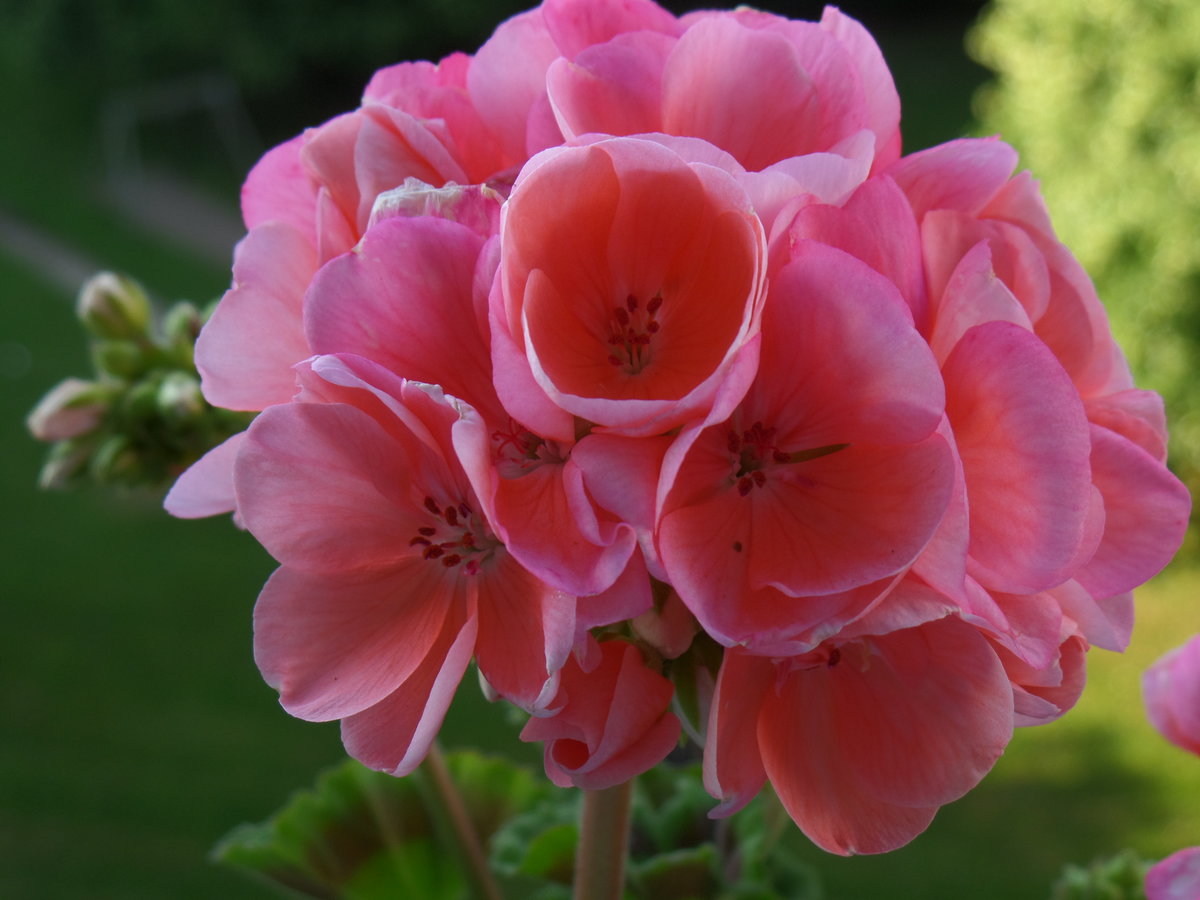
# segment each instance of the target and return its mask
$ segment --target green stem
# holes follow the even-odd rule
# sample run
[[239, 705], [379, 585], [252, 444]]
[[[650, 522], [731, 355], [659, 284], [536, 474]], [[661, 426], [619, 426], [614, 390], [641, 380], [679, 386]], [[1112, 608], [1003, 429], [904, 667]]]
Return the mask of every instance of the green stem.
[[575, 900], [621, 900], [623, 894], [625, 865], [629, 850], [633, 780], [602, 790], [585, 792], [575, 870]]
[[469, 816], [464, 802], [454, 782], [439, 746], [435, 742], [430, 748], [424, 764], [433, 787], [454, 832], [467, 864], [467, 873], [475, 888], [478, 896], [486, 900], [505, 900], [493, 876], [481, 843]]

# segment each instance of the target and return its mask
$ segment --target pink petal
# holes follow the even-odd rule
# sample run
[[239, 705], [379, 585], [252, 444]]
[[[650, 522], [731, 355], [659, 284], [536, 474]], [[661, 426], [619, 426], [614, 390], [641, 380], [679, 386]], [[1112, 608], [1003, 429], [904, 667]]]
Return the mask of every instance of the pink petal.
[[255, 165], [247, 176], [241, 191], [241, 203], [243, 218], [248, 231], [269, 221], [279, 221], [289, 225], [311, 242], [315, 241], [315, 228], [316, 184], [301, 160], [301, 152], [306, 136], [300, 135], [271, 149]]
[[337, 117], [305, 134], [306, 140], [301, 152], [302, 161], [315, 180], [326, 189], [332, 203], [346, 222], [358, 232], [365, 223], [358, 220], [360, 198], [355, 169], [355, 148], [364, 119], [362, 111], [356, 110]]
[[942, 619], [922, 626], [841, 646], [838, 656], [812, 667], [795, 669], [774, 693], [768, 693], [758, 719], [758, 739], [766, 772], [792, 818], [818, 846], [839, 854], [884, 852], [901, 846], [925, 828], [938, 806], [957, 798], [976, 785], [1002, 753], [1012, 733], [1011, 690], [1002, 668], [984, 639], [970, 626], [953, 619]]
[[947, 280], [943, 294], [935, 300], [935, 315], [930, 344], [938, 358], [943, 363], [963, 335], [972, 327], [992, 321], [1006, 321], [1032, 331], [1033, 327], [1028, 315], [1017, 299], [993, 270], [990, 244], [982, 239], [962, 256]]
[[397, 217], [381, 221], [366, 233], [357, 251], [329, 262], [314, 278], [305, 302], [305, 325], [313, 350], [320, 353], [351, 353], [365, 357], [408, 379], [441, 385], [446, 392], [482, 409], [498, 409], [492, 387], [487, 335], [481, 331], [475, 313], [473, 274], [483, 241], [473, 230], [445, 219]]
[[979, 212], [1006, 183], [1017, 163], [1017, 153], [1012, 147], [995, 138], [964, 138], [939, 145], [904, 157], [888, 172], [903, 189], [919, 220], [930, 210], [952, 209], [971, 214]]
[[539, 100], [544, 99], [546, 70], [560, 54], [547, 28], [540, 8], [516, 16], [501, 24], [475, 55], [467, 79], [469, 94], [484, 123], [500, 140], [503, 153], [512, 165], [519, 165], [531, 155], [527, 140], [528, 122]]
[[541, 709], [553, 698], [556, 686], [553, 676], [564, 664], [574, 642], [575, 626], [575, 598], [551, 588], [524, 569], [509, 554], [498, 554], [497, 558], [478, 573], [479, 634], [475, 650], [480, 672], [500, 695], [526, 710]]
[[1085, 397], [1085, 408], [1090, 422], [1103, 427], [1124, 437], [1145, 450], [1152, 458], [1161, 463], [1166, 462], [1166, 446], [1167, 434], [1165, 410], [1161, 396], [1152, 391], [1128, 389], [1105, 395]]
[[926, 315], [926, 300], [921, 255], [920, 233], [906, 198], [890, 178], [878, 177], [864, 183], [842, 207], [815, 204], [802, 209], [792, 222], [789, 232], [791, 239], [812, 239], [848, 252], [887, 277], [900, 290], [918, 323], [923, 323]]
[[201, 518], [235, 511], [236, 499], [234, 485], [234, 462], [246, 436], [246, 432], [239, 432], [212, 449], [180, 475], [164, 499], [164, 507], [171, 515], [181, 518]]
[[1020, 303], [1029, 319], [1036, 322], [1048, 310], [1052, 288], [1052, 278], [1044, 255], [1025, 231], [1008, 223], [978, 219], [961, 212], [949, 210], [937, 210], [926, 214], [922, 222], [922, 239], [930, 295], [935, 299], [943, 295], [951, 278], [964, 256], [981, 241], [988, 241], [993, 270]]
[[1133, 594], [1128, 592], [1101, 599], [1095, 598], [1075, 580], [1070, 580], [1050, 592], [1060, 606], [1065, 616], [1074, 622], [1081, 635], [1092, 645], [1116, 652], [1124, 652], [1129, 643], [1134, 623], [1134, 609]]
[[449, 137], [440, 123], [421, 121], [408, 113], [380, 104], [371, 104], [362, 108], [362, 123], [354, 149], [355, 176], [360, 198], [356, 219], [361, 229], [365, 229], [375, 197], [403, 183], [406, 178], [414, 177], [439, 187], [447, 182], [468, 183], [467, 176], [447, 146]]
[[[403, 447], [365, 412], [342, 404], [305, 403], [276, 406], [259, 416], [248, 432], [235, 468], [238, 507], [251, 533], [281, 562], [314, 574], [387, 569], [410, 550], [408, 542], [425, 517], [396, 505], [396, 498], [421, 489], [409, 487], [413, 474], [403, 464]], [[376, 484], [375, 472], [385, 473], [383, 484]]]
[[[757, 171], [787, 157], [823, 149], [813, 140], [820, 135], [820, 105], [811, 80], [802, 66], [796, 48], [781, 34], [745, 28], [733, 18], [715, 15], [696, 22], [682, 36], [667, 61], [663, 77], [663, 130], [669, 133], [701, 137], [733, 154], [748, 170]], [[723, 60], [726, 64], [713, 66], [713, 59]]]
[[961, 600], [964, 595], [967, 572], [967, 552], [969, 544], [969, 519], [965, 482], [962, 472], [961, 461], [954, 446], [953, 431], [944, 417], [937, 431], [951, 447], [953, 459], [954, 481], [946, 511], [934, 534], [918, 558], [914, 561], [911, 571], [933, 589], [955, 600]]
[[949, 502], [953, 485], [952, 457], [944, 440], [936, 434], [917, 444], [882, 447], [852, 445], [833, 454], [791, 467], [793, 471], [769, 482], [768, 488], [754, 494], [752, 519], [744, 543], [749, 554], [751, 584], [755, 587], [771, 586], [793, 596], [840, 592], [890, 576], [909, 566], [931, 538]]
[[374, 706], [392, 693], [420, 667], [446, 627], [452, 609], [465, 609], [465, 586], [460, 578], [419, 558], [406, 565], [364, 578], [355, 576], [321, 577], [283, 567], [276, 571], [263, 590], [255, 609], [255, 658], [265, 680], [280, 692], [281, 703], [290, 714], [316, 722], [344, 718]]
[[1075, 576], [1081, 585], [1098, 597], [1107, 597], [1123, 593], [1141, 585], [1164, 568], [1183, 542], [1191, 509], [1191, 500], [1186, 488], [1165, 466], [1128, 440], [1105, 428], [1092, 426], [1091, 472], [1093, 481], [1104, 498], [1104, 532], [1100, 544], [1091, 560]]
[[664, 34], [638, 32], [621, 35], [608, 43], [586, 49], [573, 60], [560, 58], [551, 65], [547, 75], [547, 88], [556, 119], [565, 135], [570, 138], [589, 133], [628, 135], [661, 131], [662, 72], [666, 57], [675, 42]]
[[680, 30], [677, 20], [668, 12], [649, 0], [612, 0], [599, 4], [591, 0], [545, 0], [541, 7], [546, 26], [563, 56], [573, 58], [591, 46], [608, 42], [629, 32], [650, 31], [673, 34]]
[[443, 629], [440, 639], [430, 650], [423, 663], [396, 691], [376, 705], [343, 720], [341, 729], [342, 739], [348, 753], [368, 766], [398, 776], [410, 774], [422, 761], [439, 730], [447, 710], [469, 662], [478, 624], [473, 616]]
[[622, 640], [608, 640], [599, 645], [600, 659], [594, 669], [586, 673], [572, 660], [564, 670], [558, 699], [560, 707], [554, 715], [531, 719], [520, 734], [523, 741], [546, 740], [546, 772], [557, 785], [573, 785], [593, 791], [627, 781], [658, 763], [676, 746], [681, 723], [668, 709], [673, 693], [672, 682], [646, 667], [638, 648]]
[[981, 216], [1008, 221], [1035, 232], [1050, 240], [1057, 241], [1047, 208], [1038, 188], [1038, 184], [1029, 171], [1022, 171], [1015, 175], [997, 192], [980, 212]]
[[861, 89], [865, 110], [866, 122], [876, 135], [876, 172], [884, 170], [898, 158], [901, 150], [900, 119], [900, 101], [891, 72], [875, 40], [859, 22], [831, 6], [825, 6], [820, 22], [821, 27], [831, 32], [848, 52]]
[[939, 425], [943, 407], [943, 390], [930, 349], [913, 327], [910, 311], [892, 283], [860, 261], [839, 250], [811, 241], [801, 241], [793, 248], [791, 261], [774, 279], [763, 325], [763, 346], [759, 378], [743, 404], [743, 418], [748, 425], [757, 419], [781, 432], [777, 441], [788, 450], [803, 449], [788, 443], [802, 439], [804, 448], [859, 442], [881, 445], [922, 440]]
[[257, 226], [238, 245], [233, 268], [234, 286], [226, 293], [196, 343], [196, 362], [205, 396], [213, 405], [242, 410], [258, 410], [290, 400], [297, 390], [292, 366], [312, 354], [302, 332], [301, 312], [304, 293], [318, 265], [314, 247], [302, 234], [284, 223], [272, 222]]
[[[499, 478], [493, 500], [493, 521], [504, 536], [510, 551], [538, 576], [573, 594], [582, 595], [596, 594], [610, 587], [625, 568], [635, 545], [636, 535], [630, 527], [606, 527], [603, 534], [597, 533], [596, 513], [591, 507], [582, 491], [578, 470], [569, 461], [565, 464], [545, 463], [518, 478]], [[593, 520], [591, 529], [581, 518], [581, 513]]]
[[1082, 395], [1112, 392], [1131, 388], [1133, 384], [1126, 362], [1110, 333], [1106, 313], [1086, 273], [1066, 248], [1059, 243], [1042, 241], [1038, 245], [1049, 266], [1051, 297], [1046, 313], [1035, 320], [1035, 331], [1052, 350], [1070, 375]]
[[1057, 720], [1074, 706], [1081, 694], [1086, 681], [1085, 658], [1088, 647], [1087, 642], [1078, 635], [1070, 635], [1063, 641], [1056, 659], [1040, 670], [1033, 669], [1000, 647], [997, 652], [1005, 666], [1012, 684], [1014, 701], [1014, 725], [1021, 727], [1037, 726]]
[[1200, 847], [1191, 847], [1177, 852], [1152, 866], [1146, 875], [1145, 888], [1147, 900], [1193, 900], [1200, 895]]
[[1142, 685], [1147, 714], [1152, 724], [1169, 742], [1200, 756], [1200, 636], [1195, 636], [1181, 646], [1167, 653], [1146, 670], [1143, 676]]
[[1010, 323], [994, 322], [969, 329], [942, 367], [947, 389], [947, 415], [953, 427], [965, 476], [970, 515], [972, 572], [985, 586], [1010, 593], [1034, 593], [1064, 581], [1085, 537], [1091, 499], [1090, 442], [1081, 405], [1071, 383], [1047, 348], [1027, 331]]

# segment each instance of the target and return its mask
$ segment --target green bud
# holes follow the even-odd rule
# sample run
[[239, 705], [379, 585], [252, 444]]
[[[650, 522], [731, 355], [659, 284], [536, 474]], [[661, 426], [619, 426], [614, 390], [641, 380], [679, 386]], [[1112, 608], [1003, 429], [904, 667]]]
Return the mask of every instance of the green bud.
[[111, 388], [104, 385], [75, 378], [69, 378], [60, 383], [45, 395], [26, 419], [27, 426], [35, 438], [44, 441], [59, 441], [77, 437], [95, 430], [103, 419], [111, 403], [113, 395]]
[[164, 329], [166, 341], [166, 349], [175, 364], [190, 370], [194, 367], [194, 347], [205, 319], [192, 303], [180, 302], [173, 306], [168, 312], [164, 321]]
[[93, 362], [98, 372], [118, 378], [131, 380], [142, 374], [149, 366], [146, 349], [133, 341], [112, 339], [98, 342], [92, 348]]
[[195, 377], [183, 372], [170, 372], [162, 380], [157, 392], [157, 406], [162, 415], [169, 420], [184, 421], [196, 418], [203, 414], [206, 404], [200, 389], [200, 383]]
[[90, 471], [93, 478], [99, 483], [130, 482], [136, 481], [141, 469], [137, 454], [128, 438], [121, 435], [113, 435], [102, 442], [91, 456]]
[[57, 442], [53, 445], [39, 474], [39, 485], [44, 489], [58, 489], [66, 487], [78, 478], [87, 467], [92, 455], [96, 441], [90, 436], [78, 439]]
[[158, 394], [162, 378], [152, 377], [143, 380], [129, 388], [124, 395], [122, 409], [129, 422], [138, 423], [146, 423], [157, 419], [159, 415]]
[[105, 339], [134, 339], [147, 337], [150, 321], [150, 303], [143, 289], [131, 279], [109, 272], [100, 272], [85, 283], [78, 297], [77, 314], [86, 327], [96, 336]]

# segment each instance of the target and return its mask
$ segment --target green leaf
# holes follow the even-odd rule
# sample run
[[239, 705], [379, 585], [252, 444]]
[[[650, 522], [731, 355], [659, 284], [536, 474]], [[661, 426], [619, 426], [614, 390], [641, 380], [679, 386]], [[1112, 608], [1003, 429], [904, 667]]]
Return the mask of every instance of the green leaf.
[[[283, 809], [262, 824], [240, 826], [223, 839], [213, 853], [216, 860], [284, 890], [288, 895], [351, 900], [410, 897], [425, 900], [468, 900], [470, 895], [459, 848], [444, 820], [435, 790], [423, 770], [403, 779], [368, 770], [352, 760], [320, 776], [313, 789], [297, 792]], [[446, 762], [474, 825], [484, 842], [520, 810], [541, 803], [554, 789], [527, 771], [504, 761], [465, 752], [450, 755]]]

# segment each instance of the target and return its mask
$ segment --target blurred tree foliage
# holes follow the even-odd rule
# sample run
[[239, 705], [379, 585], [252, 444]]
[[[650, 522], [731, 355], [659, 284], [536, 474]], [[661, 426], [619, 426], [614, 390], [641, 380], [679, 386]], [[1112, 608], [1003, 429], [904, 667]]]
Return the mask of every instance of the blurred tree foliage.
[[[215, 69], [230, 75], [255, 108], [256, 120], [266, 116], [264, 137], [273, 142], [347, 108], [347, 98], [356, 98], [374, 69], [405, 59], [436, 59], [455, 50], [475, 50], [498, 22], [528, 5], [524, 0], [258, 0], [207, 0], [203, 3], [181, 3], [176, 0], [42, 0], [0, 3], [0, 74], [22, 83], [64, 85], [86, 102], [95, 103], [113, 92]], [[263, 110], [276, 98], [286, 98], [299, 117], [285, 109]]]
[[996, 72], [996, 80], [977, 95], [978, 113], [986, 132], [999, 132], [1020, 150], [1023, 163], [1040, 178], [1055, 225], [1093, 277], [1140, 385], [1162, 392], [1169, 408], [1172, 464], [1194, 491], [1200, 487], [1200, 394], [1196, 382], [1200, 348], [1200, 6], [1193, 0], [1063, 0], [994, 0], [967, 42], [973, 56]]

